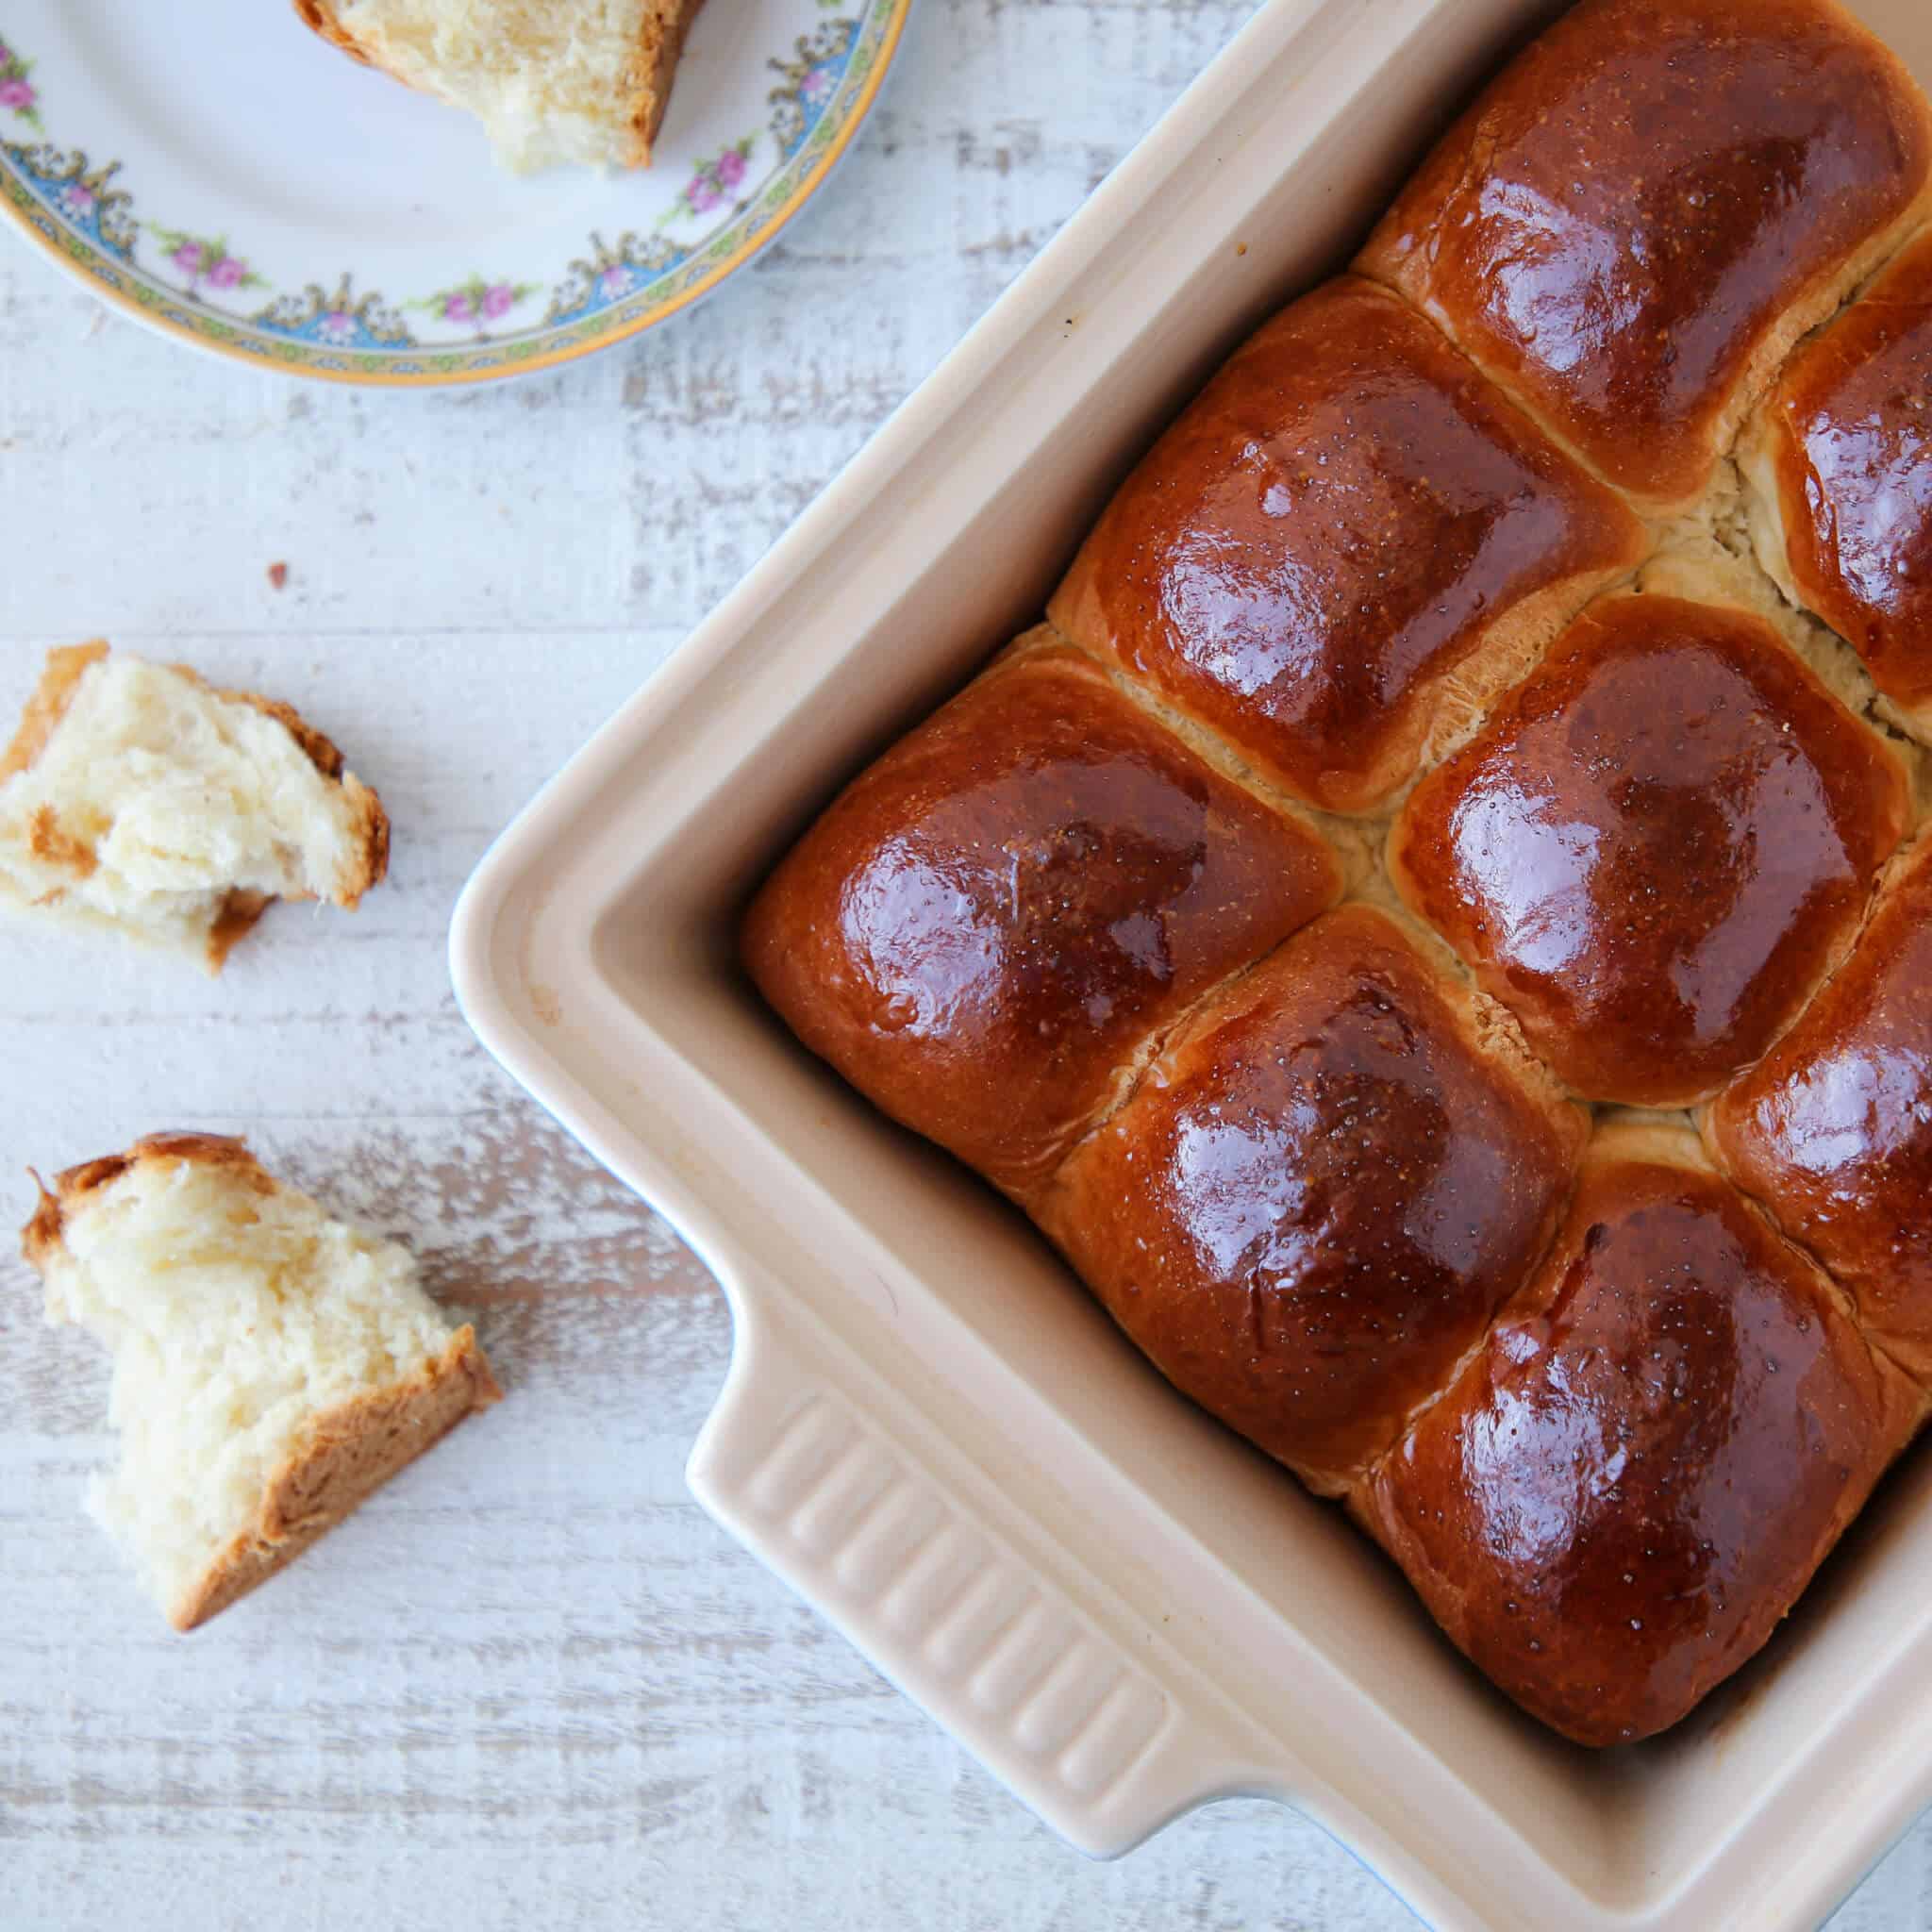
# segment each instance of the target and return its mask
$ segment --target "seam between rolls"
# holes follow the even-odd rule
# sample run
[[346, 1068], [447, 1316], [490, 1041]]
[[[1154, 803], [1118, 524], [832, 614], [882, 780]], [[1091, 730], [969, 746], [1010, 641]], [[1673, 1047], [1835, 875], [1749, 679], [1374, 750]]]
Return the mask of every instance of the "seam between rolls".
[[1058, 641], [1097, 670], [1120, 693], [1158, 724], [1175, 742], [1282, 818], [1301, 824], [1321, 838], [1348, 874], [1347, 856], [1351, 844], [1369, 850], [1369, 839], [1392, 821], [1394, 811], [1353, 815], [1329, 811], [1301, 799], [1265, 776], [1223, 732], [1119, 664], [1068, 633], [1050, 614], [1041, 620]]
[[1603, 473], [1599, 466], [1545, 419], [1540, 410], [1509, 380], [1491, 369], [1459, 336], [1447, 320], [1417, 302], [1393, 277], [1357, 260], [1342, 273], [1357, 275], [1391, 294], [1436, 332], [1515, 413], [1525, 419], [1551, 446], [1598, 485], [1611, 491], [1648, 527], [1654, 528], [1670, 514], [1645, 508], [1641, 501]]
[[1772, 1205], [1739, 1180], [1704, 1138], [1700, 1125], [1700, 1137], [1716, 1175], [1765, 1226], [1778, 1241], [1801, 1257], [1824, 1283], [1830, 1302], [1874, 1357], [1894, 1371], [1919, 1396], [1920, 1414], [1913, 1437], [1932, 1419], [1932, 1384], [1909, 1367], [1868, 1325], [1859, 1309], [1857, 1297], [1821, 1255], [1787, 1227]]
[[[1250, 960], [1229, 970], [1162, 1024], [1150, 1028], [1132, 1053], [1123, 1056], [1121, 1065], [1133, 1071], [1115, 1099], [1067, 1145], [1028, 1193], [1027, 1202], [1042, 1201], [1052, 1191], [1065, 1168], [1080, 1151], [1099, 1137], [1139, 1094], [1163, 1053], [1209, 1003], [1246, 978], [1334, 908], [1330, 908], [1309, 919]], [[1035, 1219], [1030, 1204], [1025, 1210]]]
[[[1070, 635], [1048, 613], [1032, 629], [1042, 629], [1106, 678], [1108, 685], [1159, 726], [1174, 742], [1278, 817], [1302, 826], [1318, 840], [1336, 866], [1341, 889], [1335, 900], [1266, 948], [1216, 979], [1176, 1013], [1148, 1030], [1120, 1063], [1132, 1071], [1112, 1102], [1068, 1143], [1028, 1191], [1028, 1202], [1043, 1201], [1075, 1155], [1100, 1135], [1133, 1102], [1166, 1048], [1212, 1002], [1354, 895], [1360, 873], [1374, 868], [1363, 835], [1374, 822], [1352, 822], [1315, 810], [1261, 778], [1219, 733], [1167, 704], [1134, 678]], [[1340, 835], [1343, 827], [1363, 846], [1353, 861]], [[1174, 726], [1174, 718], [1188, 719], [1201, 740]]]
[[[1738, 453], [1752, 422], [1792, 361], [1859, 302], [1910, 248], [1932, 233], [1932, 189], [1926, 190], [1920, 220], [1903, 228], [1895, 242], [1816, 325], [1794, 341], [1740, 409], [1728, 442], [1716, 458], [1709, 483], [1694, 502], [1665, 517], [1648, 511], [1631, 493], [1607, 477], [1542, 420], [1541, 414], [1464, 344], [1447, 322], [1418, 303], [1393, 279], [1356, 264], [1349, 270], [1386, 290], [1432, 328], [1503, 398], [1560, 450], [1609, 490], [1636, 514], [1652, 534], [1652, 546], [1627, 581], [1634, 584], [1674, 546], [1674, 534], [1690, 526], [1770, 591], [1778, 607], [1814, 624], [1869, 695], [1857, 707], [1827, 684], [1833, 697], [1853, 719], [1908, 762], [1908, 813], [1903, 834], [1877, 869], [1859, 922], [1811, 990], [1758, 1056], [1718, 1089], [1719, 1095], [1748, 1073], [1792, 1030], [1856, 952], [1885, 891], [1886, 875], [1932, 823], [1932, 803], [1922, 797], [1921, 777], [1932, 757], [1932, 750], [1879, 713], [1883, 700], [1854, 645], [1807, 605], [1793, 600], [1764, 566], [1752, 541], [1735, 553], [1717, 540], [1715, 512], [1725, 497], [1726, 468], [1737, 476], [1740, 500], [1756, 492], [1738, 462]], [[1470, 735], [1478, 735], [1513, 690], [1535, 675], [1534, 666], [1517, 685], [1498, 693], [1483, 709]], [[1590, 601], [1629, 593], [1611, 587]], [[1385, 853], [1378, 862], [1392, 886]], [[1401, 795], [1426, 774], [1421, 768]], [[1685, 1110], [1694, 1126], [1694, 1110], [1708, 1100]]]
[[1558, 1209], [1551, 1216], [1547, 1233], [1520, 1276], [1495, 1303], [1476, 1338], [1463, 1350], [1439, 1386], [1410, 1407], [1385, 1449], [1366, 1462], [1351, 1491], [1372, 1492], [1386, 1466], [1413, 1436], [1426, 1416], [1453, 1392], [1472, 1366], [1487, 1349], [1507, 1313], [1535, 1282], [1553, 1253], [1571, 1216], [1580, 1186], [1584, 1163], [1598, 1128], [1600, 1109], [1595, 1103], [1580, 1102], [1590, 1111], [1590, 1127], [1573, 1163]]

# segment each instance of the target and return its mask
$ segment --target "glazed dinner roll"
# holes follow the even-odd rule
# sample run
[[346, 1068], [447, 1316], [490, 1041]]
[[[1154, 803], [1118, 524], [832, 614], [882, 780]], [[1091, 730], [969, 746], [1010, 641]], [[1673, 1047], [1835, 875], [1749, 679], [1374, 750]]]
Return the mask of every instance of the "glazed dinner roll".
[[1861, 1337], [1824, 1274], [1707, 1165], [1695, 1137], [1682, 1128], [1624, 1127], [1600, 1132], [1554, 1248], [1450, 1391], [1429, 1409], [1357, 1495], [1357, 1511], [1411, 1579], [1449, 1636], [1509, 1695], [1562, 1734], [1591, 1746], [1636, 1740], [1672, 1724], [1762, 1645], [1919, 1423], [1924, 1397]]
[[1658, 508], [1681, 508], [1704, 490], [1751, 401], [1798, 338], [1824, 318], [1926, 213], [1932, 168], [1932, 112], [1902, 64], [1832, 0], [1585, 0], [1527, 48], [1456, 125], [1370, 240], [1359, 267], [1400, 290], [1606, 477]]
[[1381, 289], [1348, 276], [1292, 305], [1242, 347], [1142, 462], [1092, 533], [1050, 609], [1065, 635], [1116, 662], [1228, 739], [1263, 774], [1302, 798], [1341, 812], [1374, 808], [1494, 691], [1512, 682], [1591, 593], [1641, 560], [1646, 535], [1624, 503], [1566, 458], [1430, 325]]
[[1852, 1296], [1865, 1331], [1922, 1380], [1932, 1380], [1932, 841], [1924, 841], [1900, 863], [1855, 952], [1790, 1032], [1757, 1068], [1719, 1097], [1706, 1115], [1707, 1137], [1732, 1176], [1767, 1205], [1789, 1235], [1820, 1257]]
[[1340, 861], [1322, 837], [1211, 767], [1120, 691], [1098, 666], [1036, 635], [860, 776], [783, 862], [752, 906], [743, 929], [744, 957], [757, 984], [803, 1041], [894, 1118], [941, 1142], [1012, 1193], [1024, 1196], [1123, 1091], [1160, 1031], [1231, 970], [1248, 963], [1333, 904], [1343, 887]]
[[1893, 715], [1917, 734], [1932, 741], [1932, 231], [1918, 240], [1841, 318], [1799, 350], [1745, 433], [1739, 458], [1751, 486], [1754, 532], [1761, 562], [1790, 597], [1817, 613], [1855, 646], [1879, 690], [1898, 708]]
[[1468, 960], [1483, 986], [1516, 1013], [1532, 1043], [1584, 1098], [1654, 1107], [1681, 1106], [1707, 1095], [1766, 1051], [1851, 941], [1876, 876], [1905, 831], [1909, 790], [1899, 758], [1828, 690], [1759, 615], [1664, 594], [1610, 598], [1586, 612], [1467, 746], [1416, 788], [1391, 835], [1390, 868], [1403, 897]]
[[1524, 1049], [1507, 1020], [1463, 991], [1383, 912], [1353, 904], [1325, 916], [1208, 1001], [1160, 1055], [1125, 1106], [1070, 1157], [1037, 1214], [1124, 1329], [1175, 1385], [1325, 1493], [1341, 1493], [1394, 1441], [1414, 1407], [1439, 1389], [1548, 1244], [1589, 1124]]

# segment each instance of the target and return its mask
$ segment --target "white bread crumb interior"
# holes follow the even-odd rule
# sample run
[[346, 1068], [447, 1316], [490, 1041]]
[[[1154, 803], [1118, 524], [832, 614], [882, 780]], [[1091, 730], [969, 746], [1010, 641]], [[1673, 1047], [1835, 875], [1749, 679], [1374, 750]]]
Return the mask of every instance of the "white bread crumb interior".
[[[190, 1607], [239, 1541], [251, 1538], [277, 1480], [313, 1453], [317, 1424], [372, 1394], [434, 1376], [457, 1340], [471, 1343], [425, 1295], [408, 1249], [331, 1219], [312, 1198], [272, 1181], [235, 1142], [208, 1142], [233, 1158], [135, 1158], [105, 1182], [47, 1198], [26, 1244], [43, 1276], [47, 1319], [86, 1328], [113, 1352], [110, 1418], [121, 1438], [119, 1466], [94, 1480], [89, 1508], [128, 1554], [146, 1587], [179, 1625], [200, 1620]], [[450, 1420], [497, 1393], [483, 1365], [475, 1395]]]
[[292, 715], [216, 691], [187, 671], [115, 653], [93, 658], [66, 694], [58, 721], [31, 761], [0, 783], [0, 899], [75, 926], [112, 928], [139, 940], [209, 955], [210, 939], [234, 893], [327, 899], [350, 906], [375, 875], [369, 851], [375, 799], [353, 776], [334, 777], [291, 727]]
[[340, 25], [396, 77], [479, 118], [501, 162], [521, 173], [563, 164], [623, 167], [634, 139], [631, 116], [639, 46], [649, 18], [667, 9], [647, 0], [334, 0], [333, 14]]

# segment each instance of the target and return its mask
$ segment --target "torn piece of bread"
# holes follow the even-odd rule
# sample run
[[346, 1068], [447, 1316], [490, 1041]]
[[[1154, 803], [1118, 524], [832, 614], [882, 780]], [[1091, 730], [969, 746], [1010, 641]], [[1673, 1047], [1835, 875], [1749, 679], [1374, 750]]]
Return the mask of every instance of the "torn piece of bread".
[[647, 167], [688, 29], [703, 0], [293, 0], [298, 13], [312, 29], [357, 58], [480, 119], [502, 164], [520, 173], [567, 163], [627, 169]]
[[23, 1251], [44, 1281], [48, 1320], [86, 1327], [114, 1353], [110, 1418], [121, 1435], [120, 1467], [95, 1479], [89, 1508], [123, 1547], [174, 1625], [186, 1631], [224, 1609], [292, 1559], [473, 1410], [498, 1401], [501, 1391], [469, 1325], [455, 1327], [424, 1292], [408, 1250], [329, 1218], [315, 1200], [273, 1179], [238, 1139], [172, 1133], [59, 1174], [23, 1233]]
[[344, 768], [341, 752], [289, 708], [254, 694], [217, 690], [187, 667], [157, 665], [94, 643], [52, 651], [11, 748], [0, 759], [0, 905], [193, 953], [214, 972], [275, 898], [325, 899], [348, 908], [387, 874], [390, 824], [377, 796]]

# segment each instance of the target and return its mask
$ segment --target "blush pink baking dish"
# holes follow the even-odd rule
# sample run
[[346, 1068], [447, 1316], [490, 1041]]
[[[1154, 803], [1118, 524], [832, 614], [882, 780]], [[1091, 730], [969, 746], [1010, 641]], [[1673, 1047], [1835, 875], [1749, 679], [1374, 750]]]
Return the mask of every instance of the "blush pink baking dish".
[[[1395, 1572], [1340, 1517], [1162, 1385], [1015, 1213], [947, 1159], [887, 1123], [791, 1041], [734, 967], [732, 923], [755, 882], [841, 784], [1033, 615], [1114, 482], [1228, 348], [1261, 317], [1339, 263], [1471, 87], [1556, 8], [1544, 0], [1273, 0], [744, 583], [508, 830], [469, 884], [454, 922], [452, 965], [462, 1008], [489, 1048], [584, 1144], [675, 1223], [724, 1283], [737, 1320], [730, 1375], [689, 1466], [702, 1503], [1078, 1848], [1112, 1856], [1208, 1798], [1246, 1791], [1295, 1804], [1365, 1858], [1441, 1932], [1772, 1932], [1817, 1924], [1932, 1798], [1932, 1456], [1907, 1457], [1764, 1656], [1665, 1739], [1605, 1756], [1570, 1748], [1520, 1716], [1452, 1653]], [[1923, 0], [1852, 2], [1931, 81], [1932, 8]]]

